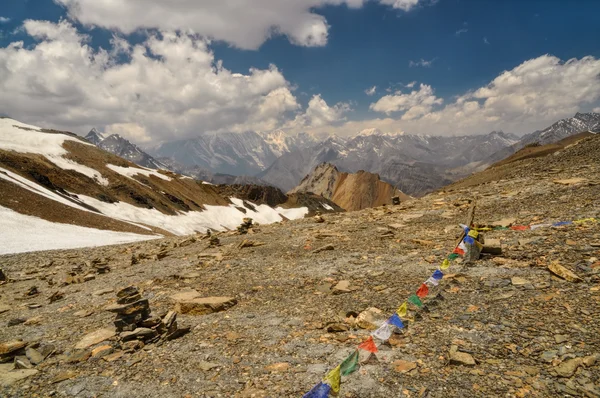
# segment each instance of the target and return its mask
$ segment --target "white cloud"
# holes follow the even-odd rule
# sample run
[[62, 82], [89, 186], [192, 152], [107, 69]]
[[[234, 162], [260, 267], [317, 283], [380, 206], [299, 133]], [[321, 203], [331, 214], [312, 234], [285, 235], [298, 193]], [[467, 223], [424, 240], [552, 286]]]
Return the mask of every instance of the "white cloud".
[[598, 113], [600, 113], [600, 107], [596, 107], [598, 108], [595, 108], [594, 107], [593, 112]]
[[309, 128], [310, 129], [325, 126], [330, 126], [344, 120], [344, 114], [351, 110], [350, 104], [346, 103], [339, 103], [331, 107], [326, 102], [320, 95], [314, 95], [309, 102], [305, 113], [298, 115], [293, 122], [289, 123], [286, 128], [296, 131], [305, 128]]
[[415, 61], [411, 60], [409, 63], [409, 67], [423, 67], [427, 68], [431, 67], [435, 59], [429, 60], [430, 61], [422, 59], [421, 60]]
[[483, 41], [486, 45], [489, 45], [490, 44], [486, 36], [485, 38], [484, 36]]
[[415, 81], [413, 81], [405, 85], [406, 88], [413, 88], [416, 84], [417, 82]]
[[[451, 103], [436, 111], [422, 112], [429, 105], [435, 104], [437, 99], [429, 86], [421, 85], [421, 89], [408, 94], [387, 95], [371, 106], [372, 110], [389, 114], [396, 111], [409, 110], [399, 119], [390, 118], [369, 120], [348, 123], [339, 129], [343, 130], [359, 131], [367, 128], [376, 128], [384, 132], [405, 131], [413, 133], [442, 134], [466, 134], [483, 133], [500, 129], [511, 132], [520, 133], [531, 132], [548, 126], [561, 118], [570, 117], [586, 107], [596, 105], [600, 99], [600, 60], [590, 56], [579, 59], [573, 59], [563, 62], [558, 58], [550, 55], [545, 55], [524, 62], [513, 69], [503, 72], [487, 85], [458, 97]], [[333, 128], [332, 132], [341, 133]]]
[[387, 95], [379, 99], [377, 102], [370, 105], [371, 110], [389, 115], [394, 112], [405, 111], [402, 120], [410, 120], [431, 112], [434, 105], [441, 105], [444, 100], [435, 96], [432, 87], [428, 85], [421, 84], [418, 91], [414, 90], [407, 94], [403, 94], [399, 91], [392, 95]]
[[455, 33], [456, 36], [460, 36], [461, 34], [469, 32], [468, 31], [468, 29], [464, 28], [457, 30]]
[[369, 95], [367, 96], [372, 96], [376, 93], [377, 89], [377, 86], [373, 86], [365, 90], [365, 94]]
[[404, 11], [409, 11], [415, 7], [419, 2], [421, 0], [381, 0], [379, 1], [383, 4], [392, 6], [393, 8], [400, 9]]
[[0, 23], [6, 23], [10, 22], [11, 19], [7, 17], [0, 16]]
[[[50, 22], [29, 20], [24, 23], [24, 31], [38, 40], [37, 44], [25, 47], [21, 41], [0, 49], [0, 109], [12, 117], [40, 125], [67, 129], [85, 133], [90, 127], [99, 127], [142, 142], [190, 137], [204, 131], [270, 130], [278, 127], [298, 111], [299, 106], [284, 75], [273, 64], [267, 69], [252, 69], [246, 74], [232, 73], [214, 58], [207, 41], [194, 36], [164, 32], [149, 36], [145, 42], [131, 46], [121, 39], [114, 39], [111, 50], [95, 50], [86, 44], [88, 38], [78, 33], [72, 25], [65, 21], [55, 24]], [[125, 63], [117, 63], [117, 56], [126, 58]]]
[[[71, 17], [86, 25], [93, 25], [110, 29], [114, 29], [127, 34], [140, 29], [154, 28], [164, 30], [191, 32], [217, 40], [222, 40], [244, 49], [257, 49], [265, 40], [274, 35], [286, 35], [292, 43], [303, 46], [324, 46], [327, 42], [329, 27], [325, 18], [318, 13], [318, 8], [328, 5], [345, 5], [352, 8], [360, 8], [367, 0], [217, 0], [210, 1], [188, 0], [169, 1], [156, 0], [54, 0], [66, 7]], [[376, 0], [383, 4], [406, 11], [410, 10], [422, 0]]]

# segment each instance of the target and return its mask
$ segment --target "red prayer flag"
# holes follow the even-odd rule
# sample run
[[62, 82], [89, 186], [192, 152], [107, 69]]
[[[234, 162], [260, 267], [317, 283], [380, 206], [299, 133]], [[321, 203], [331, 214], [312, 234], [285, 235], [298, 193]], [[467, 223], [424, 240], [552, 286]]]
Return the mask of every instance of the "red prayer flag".
[[465, 254], [464, 250], [463, 250], [458, 247], [454, 249], [453, 253], [458, 254], [462, 256]]
[[424, 282], [418, 290], [417, 290], [416, 294], [419, 298], [423, 298], [427, 296], [429, 292], [429, 288], [428, 287]]
[[378, 350], [372, 336], [369, 336], [369, 338], [358, 346], [359, 349], [362, 349], [369, 352], [374, 353], [378, 352]]
[[521, 231], [526, 230], [527, 230], [531, 227], [524, 225], [514, 225], [516, 226], [511, 226], [510, 229], [515, 230]]

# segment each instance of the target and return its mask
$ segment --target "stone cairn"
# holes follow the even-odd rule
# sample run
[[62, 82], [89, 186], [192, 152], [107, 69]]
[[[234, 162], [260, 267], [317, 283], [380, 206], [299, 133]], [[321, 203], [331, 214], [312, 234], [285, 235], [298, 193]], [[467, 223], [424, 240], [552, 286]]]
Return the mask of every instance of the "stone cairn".
[[156, 343], [167, 340], [171, 340], [182, 336], [190, 331], [190, 327], [179, 328], [176, 319], [177, 313], [173, 311], [168, 312], [162, 316], [152, 316], [149, 304], [148, 299], [143, 299], [137, 288], [133, 286], [129, 286], [117, 292], [117, 303], [106, 307], [107, 311], [117, 314], [114, 323], [119, 337], [122, 342], [134, 341], [135, 340], [144, 342], [144, 344]]
[[247, 234], [250, 228], [252, 228], [253, 224], [253, 222], [252, 218], [245, 218], [244, 217], [243, 222], [237, 229], [240, 234]]

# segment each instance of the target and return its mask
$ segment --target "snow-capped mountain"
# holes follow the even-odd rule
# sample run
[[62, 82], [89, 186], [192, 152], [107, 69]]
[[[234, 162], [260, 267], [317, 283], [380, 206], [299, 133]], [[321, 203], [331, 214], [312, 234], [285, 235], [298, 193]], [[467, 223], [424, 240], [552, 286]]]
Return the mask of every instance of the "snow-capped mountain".
[[526, 146], [534, 143], [538, 143], [544, 145], [557, 142], [569, 136], [588, 131], [593, 132], [600, 132], [600, 113], [577, 113], [574, 117], [563, 119], [544, 129], [533, 132], [524, 136], [517, 142], [493, 154], [489, 161], [490, 164], [502, 160], [515, 153]]
[[286, 154], [275, 161], [273, 165], [258, 176], [262, 179], [285, 190], [290, 190], [306, 175], [319, 164], [329, 162], [335, 165], [342, 171], [355, 172], [363, 170], [379, 174], [383, 180], [389, 182], [408, 194], [420, 194], [450, 182], [445, 176], [445, 170], [480, 161], [500, 149], [513, 144], [519, 139], [515, 136], [500, 132], [493, 132], [487, 135], [454, 137], [425, 136], [401, 134], [383, 134], [375, 130], [364, 131], [349, 139], [333, 136], [315, 146]]
[[306, 133], [288, 137], [283, 131], [277, 131], [266, 133], [258, 133], [250, 131], [242, 133], [230, 133], [208, 134], [193, 139], [171, 142], [161, 145], [153, 151], [158, 157], [168, 157], [185, 165], [196, 165], [218, 173], [237, 175], [254, 175], [268, 168], [277, 158], [286, 153], [315, 144], [316, 139]]
[[142, 150], [136, 145], [117, 134], [113, 134], [106, 137], [96, 129], [94, 128], [84, 137], [87, 141], [106, 151], [118, 156], [126, 159], [138, 165], [153, 169], [163, 169], [167, 167]]

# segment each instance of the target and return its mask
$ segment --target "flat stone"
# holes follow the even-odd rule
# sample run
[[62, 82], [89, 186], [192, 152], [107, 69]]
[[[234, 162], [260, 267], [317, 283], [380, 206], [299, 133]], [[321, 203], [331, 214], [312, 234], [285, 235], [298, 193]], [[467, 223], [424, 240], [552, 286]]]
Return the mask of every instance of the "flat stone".
[[212, 369], [221, 366], [219, 364], [203, 361], [202, 361], [198, 363], [198, 368], [203, 371], [209, 371]]
[[154, 330], [149, 328], [136, 328], [136, 329], [130, 332], [124, 332], [120, 334], [120, 338], [124, 341], [126, 341], [138, 338], [145, 339], [151, 338], [156, 336], [157, 334], [158, 333]]
[[73, 371], [66, 371], [58, 374], [53, 378], [51, 379], [50, 383], [52, 384], [56, 384], [66, 380], [68, 380], [77, 376], [77, 373]]
[[563, 362], [554, 368], [554, 369], [559, 376], [567, 378], [572, 376], [583, 363], [583, 358], [574, 358]]
[[407, 361], [403, 360], [397, 360], [392, 363], [392, 367], [393, 366], [395, 371], [401, 373], [406, 373], [412, 370], [417, 368], [417, 364], [414, 362]]
[[401, 229], [405, 227], [405, 224], [397, 223], [393, 224], [389, 224], [388, 226], [390, 229], [394, 229], [396, 230]]
[[350, 281], [346, 280], [342, 280], [337, 283], [333, 288], [333, 294], [338, 294], [349, 293], [351, 292], [350, 285]]
[[558, 344], [560, 344], [568, 340], [569, 336], [565, 335], [562, 335], [558, 334], [554, 336], [555, 342]]
[[13, 340], [15, 341], [10, 341], [5, 343], [1, 343], [0, 346], [0, 356], [3, 356], [11, 354], [20, 350], [24, 348], [27, 344], [27, 343], [21, 340]]
[[76, 344], [75, 349], [84, 349], [96, 344], [100, 343], [111, 338], [115, 336], [116, 333], [114, 329], [100, 329], [93, 332], [87, 334]]
[[583, 178], [579, 178], [575, 177], [575, 178], [553, 180], [554, 183], [562, 185], [574, 185], [582, 183], [586, 181], [587, 180]]
[[110, 354], [114, 351], [113, 347], [109, 345], [103, 345], [92, 350], [91, 355], [94, 358], [100, 358]]
[[114, 292], [114, 289], [110, 288], [108, 288], [104, 289], [98, 290], [92, 293], [95, 296], [101, 296], [110, 293]]
[[335, 250], [334, 246], [330, 244], [325, 246], [324, 246], [314, 250], [313, 251], [312, 253], [319, 253], [325, 251], [330, 251]]
[[474, 359], [470, 354], [463, 352], [458, 351], [458, 347], [456, 345], [452, 345], [450, 351], [450, 356], [449, 354], [450, 363], [456, 365], [473, 366], [477, 365]]
[[553, 361], [553, 359], [557, 357], [558, 353], [558, 351], [556, 350], [548, 350], [550, 351], [545, 351], [540, 355], [540, 359], [548, 363]]
[[148, 299], [143, 299], [141, 300], [126, 304], [112, 304], [104, 308], [106, 309], [104, 310], [115, 313], [122, 315], [129, 315], [140, 312], [147, 311], [149, 308], [149, 304]]
[[27, 357], [32, 364], [37, 365], [44, 361], [45, 357], [45, 356], [35, 349], [30, 347], [31, 348], [27, 348], [25, 353]]
[[94, 312], [90, 310], [85, 309], [83, 310], [78, 311], [72, 314], [75, 316], [80, 317], [87, 317], [93, 314]]
[[175, 309], [175, 311], [181, 314], [202, 315], [223, 311], [237, 304], [237, 300], [232, 297], [205, 297], [203, 298], [198, 298], [177, 302]]
[[14, 363], [15, 369], [31, 369], [34, 367], [33, 366], [30, 362], [27, 357], [23, 356], [16, 356], [14, 359]]
[[122, 351], [118, 351], [111, 354], [104, 356], [103, 359], [108, 362], [113, 362], [121, 358], [124, 354], [124, 352]]
[[512, 276], [511, 281], [512, 285], [517, 286], [522, 286], [529, 285], [533, 284], [528, 280], [517, 276], [513, 277]]
[[10, 363], [11, 364], [0, 364], [0, 386], [4, 387], [8, 387], [21, 380], [25, 379], [34, 375], [38, 373], [38, 370], [34, 369], [14, 369], [14, 364]]
[[577, 283], [583, 281], [580, 277], [557, 262], [553, 262], [548, 265], [548, 270], [559, 277], [568, 281]]
[[201, 294], [195, 290], [191, 290], [187, 291], [184, 291], [170, 296], [171, 299], [176, 302], [183, 301], [192, 300], [201, 297]]

